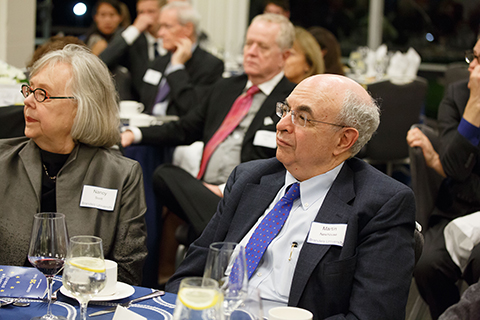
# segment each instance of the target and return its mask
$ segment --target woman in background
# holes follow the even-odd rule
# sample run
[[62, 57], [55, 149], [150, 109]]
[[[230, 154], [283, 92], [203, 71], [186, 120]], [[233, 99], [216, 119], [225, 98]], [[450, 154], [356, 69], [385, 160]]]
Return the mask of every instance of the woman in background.
[[120, 27], [123, 17], [121, 3], [116, 0], [99, 0], [96, 4], [93, 11], [94, 15], [93, 17], [94, 23], [89, 32], [85, 35], [85, 39], [84, 41], [94, 54], [98, 56], [106, 47], [115, 34], [122, 31], [124, 27]]
[[284, 69], [285, 75], [290, 81], [297, 84], [309, 76], [324, 73], [324, 62], [320, 46], [312, 35], [306, 30], [300, 27], [295, 27], [295, 40], [289, 57], [287, 58]]
[[328, 30], [322, 27], [315, 26], [308, 29], [308, 30], [315, 38], [321, 47], [324, 60], [325, 64], [325, 73], [334, 74], [345, 75], [345, 74], [341, 60], [341, 51], [340, 46], [335, 36]]

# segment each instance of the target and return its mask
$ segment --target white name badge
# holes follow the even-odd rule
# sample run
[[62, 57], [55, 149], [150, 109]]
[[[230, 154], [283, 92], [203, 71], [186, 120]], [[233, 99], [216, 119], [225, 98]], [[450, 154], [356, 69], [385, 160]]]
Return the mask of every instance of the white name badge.
[[143, 80], [143, 81], [152, 85], [158, 85], [162, 76], [162, 73], [156, 70], [150, 69], [148, 69], [144, 75]]
[[264, 130], [258, 130], [255, 135], [253, 142], [254, 147], [255, 146], [260, 146], [270, 148], [276, 148], [276, 132], [272, 131]]
[[273, 125], [274, 123], [272, 119], [270, 118], [272, 117], [265, 117], [264, 120], [264, 126], [266, 126]]
[[108, 189], [95, 186], [84, 185], [80, 205], [82, 207], [86, 207], [95, 208], [108, 211], [113, 211], [115, 206], [116, 198], [118, 190], [114, 189]]
[[347, 228], [347, 224], [329, 224], [316, 222], [312, 222], [309, 234], [307, 241], [308, 243], [324, 245], [332, 245], [343, 246], [344, 241]]

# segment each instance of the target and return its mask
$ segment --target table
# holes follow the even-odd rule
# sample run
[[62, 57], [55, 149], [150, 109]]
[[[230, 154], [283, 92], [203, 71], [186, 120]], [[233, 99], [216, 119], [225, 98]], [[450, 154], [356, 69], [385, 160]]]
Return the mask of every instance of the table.
[[[149, 319], [172, 319], [172, 315], [176, 299], [176, 295], [171, 293], [165, 293], [165, 295], [133, 304], [129, 309], [130, 310]], [[29, 320], [35, 316], [41, 316], [46, 314], [47, 304], [40, 300], [24, 299], [20, 301], [26, 301], [30, 302], [30, 307], [24, 307], [7, 306], [0, 309], [0, 320]], [[52, 305], [52, 311], [54, 315], [61, 315], [66, 317], [70, 320], [76, 319], [79, 314], [79, 303], [74, 299], [69, 298], [58, 292], [57, 299]], [[132, 296], [121, 300], [102, 302], [91, 301], [88, 305], [88, 314], [105, 309], [150, 293], [154, 290], [147, 288], [134, 286], [135, 292]], [[108, 314], [92, 317], [89, 319], [96, 320], [112, 320], [114, 313]]]

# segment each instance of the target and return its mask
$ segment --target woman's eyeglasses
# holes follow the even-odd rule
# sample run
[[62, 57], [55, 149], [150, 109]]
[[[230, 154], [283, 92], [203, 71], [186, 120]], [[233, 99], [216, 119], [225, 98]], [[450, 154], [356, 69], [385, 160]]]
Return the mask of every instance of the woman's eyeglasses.
[[73, 97], [56, 97], [48, 96], [47, 92], [43, 89], [39, 88], [34, 89], [33, 91], [30, 86], [29, 86], [25, 84], [21, 86], [21, 91], [22, 95], [26, 98], [31, 94], [33, 93], [35, 100], [39, 102], [42, 102], [48, 99], [76, 99]]

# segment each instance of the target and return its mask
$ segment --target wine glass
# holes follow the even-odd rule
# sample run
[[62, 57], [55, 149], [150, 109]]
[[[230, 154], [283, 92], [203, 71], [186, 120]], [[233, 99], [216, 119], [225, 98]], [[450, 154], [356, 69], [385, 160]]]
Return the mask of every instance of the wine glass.
[[210, 278], [218, 281], [220, 289], [224, 296], [224, 313], [227, 319], [232, 311], [236, 309], [243, 301], [247, 295], [248, 280], [246, 267], [245, 250], [243, 246], [239, 244], [231, 242], [217, 242], [210, 245], [204, 272], [204, 278]]
[[67, 254], [68, 237], [64, 214], [58, 213], [38, 213], [34, 215], [34, 219], [28, 255], [29, 262], [45, 275], [47, 280], [48, 303], [47, 314], [41, 317], [31, 318], [37, 320], [62, 320], [67, 318], [53, 315], [51, 311], [52, 289], [53, 277], [63, 268], [65, 258]]
[[80, 319], [86, 320], [87, 310], [87, 306], [90, 299], [105, 287], [106, 273], [104, 258], [103, 254], [102, 239], [94, 236], [75, 236], [70, 239], [65, 266], [63, 273], [63, 286], [73, 294], [80, 304]]
[[230, 315], [230, 320], [263, 320], [263, 310], [260, 292], [258, 288], [254, 288], [249, 292], [247, 296], [242, 302]]
[[182, 279], [180, 284], [173, 316], [173, 320], [193, 320], [197, 319], [208, 320], [224, 320], [224, 317], [222, 308], [223, 296], [218, 287], [218, 282], [212, 279], [208, 279], [199, 277], [189, 277]]

